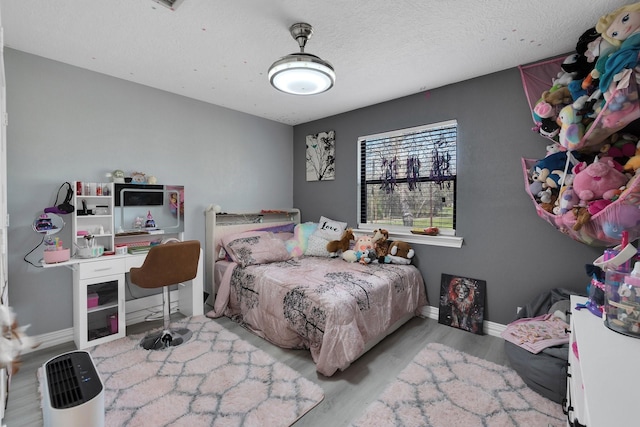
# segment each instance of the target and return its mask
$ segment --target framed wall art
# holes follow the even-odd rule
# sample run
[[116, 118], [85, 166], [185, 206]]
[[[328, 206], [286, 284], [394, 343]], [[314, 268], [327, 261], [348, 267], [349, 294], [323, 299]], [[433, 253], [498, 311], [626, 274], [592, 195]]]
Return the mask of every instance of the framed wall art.
[[307, 135], [306, 140], [306, 181], [326, 181], [335, 179], [335, 131], [331, 131], [321, 132], [314, 135]]
[[447, 274], [442, 274], [441, 279], [441, 288], [439, 306], [439, 323], [471, 332], [480, 335], [484, 334], [483, 329], [484, 312], [486, 289], [486, 281]]

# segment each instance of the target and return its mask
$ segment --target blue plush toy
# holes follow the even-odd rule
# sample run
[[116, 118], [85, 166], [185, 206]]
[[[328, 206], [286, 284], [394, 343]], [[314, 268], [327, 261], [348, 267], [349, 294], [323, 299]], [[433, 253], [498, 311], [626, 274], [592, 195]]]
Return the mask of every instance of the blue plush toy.
[[[567, 159], [567, 154], [564, 150], [559, 152], [553, 153], [540, 160], [533, 165], [530, 171], [532, 181], [537, 181], [541, 182], [543, 188], [560, 188], [562, 178], [564, 178], [564, 172]], [[568, 174], [572, 170], [574, 163], [570, 161], [568, 168], [566, 169]]]

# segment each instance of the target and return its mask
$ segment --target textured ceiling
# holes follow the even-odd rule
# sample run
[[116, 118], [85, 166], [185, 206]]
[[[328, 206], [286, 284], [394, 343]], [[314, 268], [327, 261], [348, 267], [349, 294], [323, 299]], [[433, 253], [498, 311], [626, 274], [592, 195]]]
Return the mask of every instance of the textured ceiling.
[[[539, 0], [535, 1], [477, 0], [351, 0], [226, 0], [185, 0], [173, 11], [149, 0], [0, 0], [5, 46], [32, 54], [290, 125], [302, 123], [431, 89], [572, 51], [580, 35], [595, 24], [599, 17], [633, 1], [607, 0]], [[315, 28], [305, 50], [331, 62], [337, 73], [336, 86], [324, 94], [302, 97], [277, 92], [267, 82], [267, 70], [274, 61], [299, 49], [287, 29], [295, 22], [308, 22]]]

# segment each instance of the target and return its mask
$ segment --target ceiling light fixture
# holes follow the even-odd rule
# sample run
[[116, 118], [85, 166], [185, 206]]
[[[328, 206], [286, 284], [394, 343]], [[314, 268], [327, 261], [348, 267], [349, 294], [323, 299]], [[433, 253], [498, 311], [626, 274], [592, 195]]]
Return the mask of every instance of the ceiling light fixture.
[[273, 87], [283, 92], [298, 95], [312, 95], [327, 91], [334, 85], [336, 76], [332, 65], [318, 57], [304, 52], [305, 44], [310, 38], [313, 32], [312, 25], [305, 23], [296, 23], [289, 28], [292, 36], [298, 43], [300, 47], [300, 53], [293, 53], [282, 58], [272, 64], [268, 72], [268, 78]]
[[170, 9], [175, 11], [176, 8], [181, 4], [183, 0], [152, 0], [159, 4]]

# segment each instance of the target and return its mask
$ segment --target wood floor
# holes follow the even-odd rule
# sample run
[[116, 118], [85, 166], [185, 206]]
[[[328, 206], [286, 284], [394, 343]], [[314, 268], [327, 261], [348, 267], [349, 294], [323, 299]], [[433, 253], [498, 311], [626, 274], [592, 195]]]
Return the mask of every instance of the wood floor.
[[[325, 393], [325, 399], [296, 423], [294, 427], [346, 426], [364, 411], [368, 406], [427, 343], [437, 342], [493, 362], [508, 366], [503, 339], [486, 335], [482, 336], [445, 326], [432, 319], [413, 318], [355, 362], [345, 372], [339, 372], [331, 377], [325, 377], [316, 373], [309, 351], [281, 349], [254, 335], [227, 318], [213, 319], [252, 344], [264, 350], [278, 360], [286, 364], [323, 388]], [[4, 422], [7, 427], [43, 426], [36, 370], [51, 358], [68, 351], [75, 350], [73, 342], [24, 355], [22, 369], [12, 379]], [[128, 327], [127, 333], [138, 333], [147, 329], [161, 326], [161, 322], [149, 322]]]

